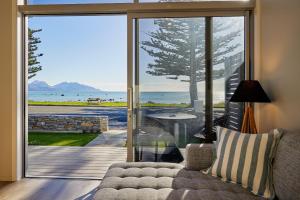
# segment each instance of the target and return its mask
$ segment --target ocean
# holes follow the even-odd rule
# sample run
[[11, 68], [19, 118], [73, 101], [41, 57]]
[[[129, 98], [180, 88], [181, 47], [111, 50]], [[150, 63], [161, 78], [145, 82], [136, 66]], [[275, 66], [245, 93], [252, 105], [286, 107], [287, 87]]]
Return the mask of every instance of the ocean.
[[[85, 101], [89, 98], [99, 98], [103, 99], [123, 102], [127, 101], [127, 92], [110, 92], [106, 91], [96, 92], [60, 92], [38, 91], [29, 91], [28, 95], [28, 99], [34, 101]], [[189, 92], [140, 92], [140, 101], [143, 103], [151, 102], [160, 103], [190, 103], [190, 99]], [[224, 96], [224, 92], [218, 92], [214, 94], [214, 103], [223, 102], [225, 98]], [[204, 92], [199, 92], [198, 96], [200, 100], [205, 100], [205, 96]]]

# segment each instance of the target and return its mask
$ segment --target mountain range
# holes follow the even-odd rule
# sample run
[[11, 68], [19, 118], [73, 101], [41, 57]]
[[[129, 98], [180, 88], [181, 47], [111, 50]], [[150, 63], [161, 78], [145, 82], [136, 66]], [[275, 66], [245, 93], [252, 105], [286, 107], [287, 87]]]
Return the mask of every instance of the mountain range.
[[97, 92], [102, 91], [93, 87], [75, 82], [64, 82], [51, 86], [47, 83], [44, 81], [39, 81], [37, 80], [32, 82], [28, 85], [28, 90], [31, 91], [45, 91], [62, 92], [66, 91], [71, 92]]

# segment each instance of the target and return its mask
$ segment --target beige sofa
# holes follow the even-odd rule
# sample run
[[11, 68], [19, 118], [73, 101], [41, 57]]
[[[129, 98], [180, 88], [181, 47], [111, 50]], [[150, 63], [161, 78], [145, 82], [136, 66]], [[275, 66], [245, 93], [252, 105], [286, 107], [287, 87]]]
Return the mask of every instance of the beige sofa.
[[[222, 182], [220, 179], [201, 173], [200, 170], [208, 168], [212, 162], [212, 149], [210, 144], [201, 145], [197, 144], [189, 144], [186, 149], [186, 162], [185, 166], [179, 164], [169, 163], [140, 162], [132, 163], [118, 163], [111, 166], [105, 176], [99, 187], [94, 199], [99, 200], [117, 200], [121, 199], [128, 200], [208, 200], [257, 200], [265, 198], [254, 195], [240, 186], [235, 184]], [[300, 133], [285, 133], [282, 138], [279, 144], [273, 167], [274, 181], [275, 192], [279, 200], [300, 200]]]

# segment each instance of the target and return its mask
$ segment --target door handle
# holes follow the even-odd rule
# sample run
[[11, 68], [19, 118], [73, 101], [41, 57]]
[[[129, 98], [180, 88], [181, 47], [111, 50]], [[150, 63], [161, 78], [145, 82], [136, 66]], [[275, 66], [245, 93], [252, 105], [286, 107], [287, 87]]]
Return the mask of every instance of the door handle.
[[132, 93], [132, 88], [128, 88], [127, 90], [128, 94], [128, 111], [132, 111], [132, 103], [133, 105], [132, 98], [133, 94]]

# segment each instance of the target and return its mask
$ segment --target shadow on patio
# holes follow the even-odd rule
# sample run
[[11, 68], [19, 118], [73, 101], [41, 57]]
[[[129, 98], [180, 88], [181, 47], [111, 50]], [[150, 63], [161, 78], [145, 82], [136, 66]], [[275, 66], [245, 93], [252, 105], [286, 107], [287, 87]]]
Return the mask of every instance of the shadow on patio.
[[[28, 159], [27, 176], [34, 177], [68, 177], [83, 178], [102, 179], [109, 166], [114, 163], [126, 161], [127, 151], [121, 136], [127, 133], [122, 131], [123, 134], [112, 134], [113, 136], [109, 137], [110, 134], [106, 133], [101, 134], [85, 147], [57, 146], [28, 146]], [[116, 139], [114, 140], [119, 144], [115, 145], [109, 144], [105, 145], [107, 142], [112, 141], [111, 137]]]

